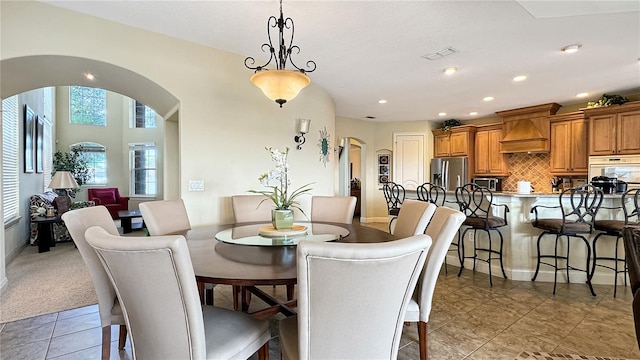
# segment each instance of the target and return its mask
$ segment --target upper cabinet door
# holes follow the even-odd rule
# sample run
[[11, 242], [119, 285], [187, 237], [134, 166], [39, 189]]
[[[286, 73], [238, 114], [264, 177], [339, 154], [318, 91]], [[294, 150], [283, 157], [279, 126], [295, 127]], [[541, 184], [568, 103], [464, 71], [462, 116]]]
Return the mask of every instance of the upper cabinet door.
[[615, 153], [615, 139], [614, 134], [616, 114], [608, 114], [606, 115], [601, 115], [590, 117], [590, 155], [609, 155]]
[[446, 157], [450, 156], [450, 138], [448, 132], [447, 134], [435, 135], [434, 140], [434, 157]]
[[640, 154], [640, 111], [631, 111], [631, 112], [618, 113], [617, 126], [617, 154]]
[[450, 136], [450, 140], [451, 156], [469, 156], [469, 136], [470, 136], [469, 132], [452, 132]]

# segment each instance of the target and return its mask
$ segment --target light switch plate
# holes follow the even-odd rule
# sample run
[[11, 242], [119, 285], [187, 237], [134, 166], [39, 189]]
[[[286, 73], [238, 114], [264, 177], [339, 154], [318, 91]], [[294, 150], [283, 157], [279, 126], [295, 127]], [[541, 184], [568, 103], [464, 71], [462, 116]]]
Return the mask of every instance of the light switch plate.
[[189, 183], [188, 191], [204, 191], [205, 189], [204, 181], [202, 180], [190, 180]]

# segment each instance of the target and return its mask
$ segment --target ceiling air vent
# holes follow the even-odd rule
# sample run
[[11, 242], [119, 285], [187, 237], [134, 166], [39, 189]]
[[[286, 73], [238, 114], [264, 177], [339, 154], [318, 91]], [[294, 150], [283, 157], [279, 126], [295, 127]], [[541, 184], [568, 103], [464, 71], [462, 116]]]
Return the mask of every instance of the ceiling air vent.
[[376, 119], [376, 117], [374, 116], [367, 116], [364, 118], [371, 119]]
[[422, 57], [426, 59], [431, 61], [436, 60], [455, 53], [459, 51], [458, 50], [452, 47], [448, 47], [434, 53], [423, 55]]

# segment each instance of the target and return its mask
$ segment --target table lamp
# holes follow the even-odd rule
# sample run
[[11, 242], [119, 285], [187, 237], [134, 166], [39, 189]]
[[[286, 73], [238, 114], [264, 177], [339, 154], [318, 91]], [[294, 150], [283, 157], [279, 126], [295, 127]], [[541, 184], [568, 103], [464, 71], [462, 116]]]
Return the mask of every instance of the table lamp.
[[53, 176], [51, 181], [48, 187], [54, 190], [60, 190], [56, 199], [56, 203], [59, 215], [63, 214], [69, 210], [71, 204], [71, 200], [68, 194], [68, 189], [74, 189], [79, 188], [79, 186], [71, 173], [67, 171], [57, 171]]

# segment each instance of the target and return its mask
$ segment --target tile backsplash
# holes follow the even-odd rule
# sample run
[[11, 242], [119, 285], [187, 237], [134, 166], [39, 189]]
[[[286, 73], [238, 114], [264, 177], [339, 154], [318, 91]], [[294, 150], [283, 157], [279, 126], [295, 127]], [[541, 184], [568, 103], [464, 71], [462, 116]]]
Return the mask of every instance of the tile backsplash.
[[550, 155], [546, 153], [527, 154], [523, 153], [508, 154], [508, 164], [511, 175], [503, 180], [503, 191], [517, 191], [517, 182], [523, 180], [529, 181], [536, 191], [547, 192], [551, 192], [551, 188], [550, 179], [555, 176], [550, 174]]

